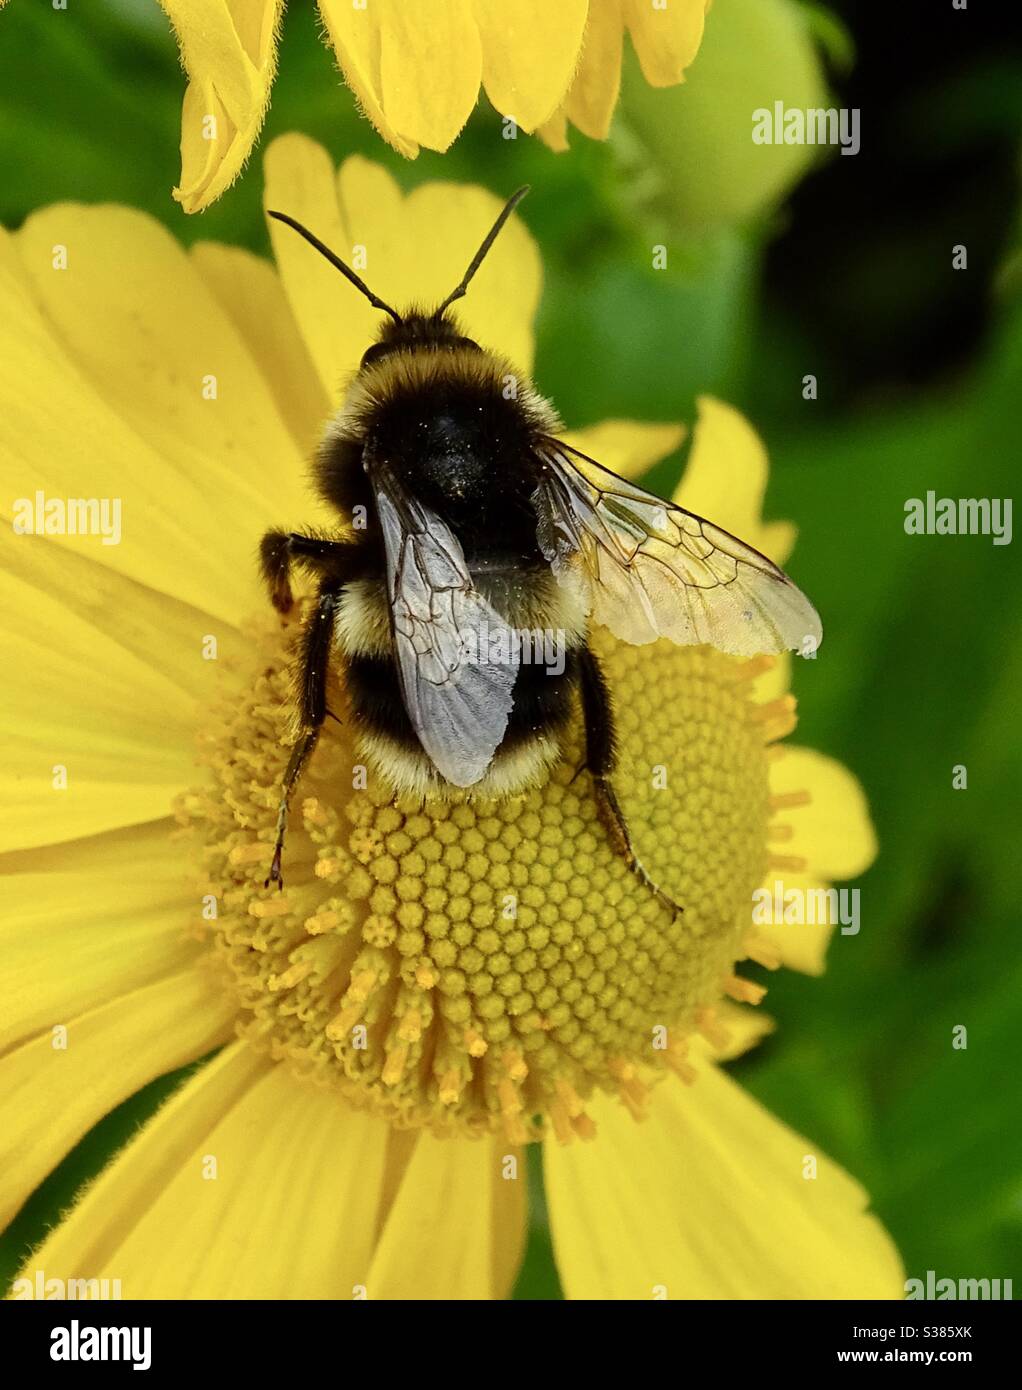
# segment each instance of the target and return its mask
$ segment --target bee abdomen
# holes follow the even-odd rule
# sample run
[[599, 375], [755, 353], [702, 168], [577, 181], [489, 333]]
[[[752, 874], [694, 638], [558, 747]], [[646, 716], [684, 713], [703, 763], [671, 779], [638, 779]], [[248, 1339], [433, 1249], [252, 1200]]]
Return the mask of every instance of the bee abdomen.
[[[349, 657], [347, 672], [351, 703], [358, 730], [358, 749], [373, 773], [381, 775], [394, 793], [444, 797], [453, 790], [438, 772], [420, 744], [400, 696], [396, 666], [383, 658]], [[538, 784], [561, 756], [561, 738], [571, 715], [577, 674], [574, 661], [561, 676], [544, 677], [542, 686], [526, 667], [515, 689], [515, 700], [505, 735], [482, 779], [468, 790], [473, 796], [512, 796]]]
[[[345, 662], [345, 679], [363, 754], [398, 792], [440, 796], [451, 790], [424, 751], [403, 701], [384, 582], [364, 578], [345, 587], [336, 625], [336, 640]], [[567, 629], [521, 629], [520, 661], [507, 728], [484, 778], [470, 790], [477, 795], [511, 795], [538, 783], [560, 755], [561, 737], [572, 715], [579, 674], [578, 650], [585, 638], [571, 623]], [[523, 609], [521, 617], [539, 616]]]
[[[570, 720], [573, 706], [573, 693], [579, 676], [576, 653], [564, 652], [563, 671], [541, 665], [524, 665], [519, 668], [507, 727], [494, 759], [516, 751], [538, 736], [556, 740]], [[383, 655], [349, 654], [346, 663], [346, 680], [353, 713], [360, 729], [382, 737], [417, 757], [426, 757], [401, 697], [399, 672], [393, 653]]]

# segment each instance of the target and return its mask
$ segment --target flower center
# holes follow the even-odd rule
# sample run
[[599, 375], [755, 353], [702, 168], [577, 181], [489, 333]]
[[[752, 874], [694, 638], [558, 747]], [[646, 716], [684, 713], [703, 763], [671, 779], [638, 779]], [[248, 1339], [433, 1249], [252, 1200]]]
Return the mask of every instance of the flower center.
[[235, 673], [203, 738], [213, 783], [182, 798], [177, 812], [200, 840], [204, 864], [205, 931], [235, 990], [244, 1032], [252, 1042], [400, 1127], [427, 1127], [438, 1134], [502, 1132], [513, 1142], [536, 1138], [548, 1124], [563, 1138], [592, 1131], [584, 1103], [596, 1088], [615, 1092], [635, 1111], [643, 1101], [639, 1070], [668, 1063], [684, 1073], [685, 1040], [719, 999], [748, 927], [751, 895], [767, 866], [767, 725], [748, 688], [756, 663], [742, 664], [706, 648], [629, 647], [598, 634], [594, 642], [609, 681], [618, 727], [619, 756], [614, 782], [639, 857], [655, 881], [685, 910], [675, 919], [616, 853], [598, 818], [588, 773], [575, 774], [583, 758], [581, 725], [566, 740], [565, 758], [542, 787], [506, 800], [397, 801], [361, 759], [340, 683], [330, 689], [330, 718], [294, 798], [285, 855], [283, 892], [265, 888], [292, 709], [289, 658], [291, 632], [266, 628], [251, 636], [252, 667]]

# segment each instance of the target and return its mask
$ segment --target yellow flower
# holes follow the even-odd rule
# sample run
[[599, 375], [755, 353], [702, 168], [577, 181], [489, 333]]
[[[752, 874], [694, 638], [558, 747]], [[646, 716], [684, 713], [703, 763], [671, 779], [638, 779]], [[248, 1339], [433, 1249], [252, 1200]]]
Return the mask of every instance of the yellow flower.
[[[679, 83], [698, 50], [709, 0], [555, 0], [319, 0], [320, 16], [342, 72], [360, 106], [380, 134], [402, 154], [414, 158], [421, 145], [441, 152], [450, 146], [470, 116], [482, 88], [494, 106], [526, 133], [540, 130], [553, 146], [563, 148], [568, 119], [593, 138], [605, 139], [618, 93], [624, 33], [629, 32], [646, 79], [655, 87]], [[255, 143], [269, 103], [285, 0], [159, 0], [175, 28], [189, 81], [182, 110], [182, 179], [174, 195], [189, 213], [211, 204], [238, 177]]]
[[[808, 884], [861, 872], [874, 854], [868, 816], [854, 779], [825, 757], [778, 743], [795, 722], [783, 666], [662, 644], [638, 649], [599, 639], [620, 717], [622, 756], [616, 783], [647, 865], [687, 911], [675, 922], [611, 849], [570, 755], [542, 789], [505, 802], [409, 805], [351, 787], [349, 727], [331, 722], [299, 795], [283, 894], [263, 889], [284, 747], [288, 632], [268, 611], [256, 578], [255, 543], [268, 524], [326, 523], [300, 485], [305, 458], [374, 328], [374, 312], [336, 273], [275, 226], [277, 269], [241, 250], [202, 244], [187, 255], [152, 219], [125, 208], [56, 205], [0, 241], [4, 318], [0, 338], [4, 496], [35, 510], [69, 498], [93, 499], [96, 533], [3, 534], [8, 744], [3, 803], [5, 996], [0, 1014], [0, 1216], [5, 1221], [104, 1113], [149, 1081], [219, 1049], [115, 1158], [28, 1261], [25, 1278], [120, 1278], [124, 1297], [505, 1298], [515, 1278], [526, 1227], [524, 1143], [542, 1142], [556, 1262], [569, 1297], [899, 1296], [898, 1256], [852, 1179], [745, 1095], [717, 1064], [763, 1034], [758, 985], [734, 973], [738, 960], [822, 969], [825, 930], [749, 927], [752, 890], [780, 872]], [[431, 183], [404, 197], [383, 170], [353, 158], [336, 174], [324, 150], [296, 135], [267, 152], [267, 202], [299, 216], [341, 252], [360, 246], [376, 292], [395, 302], [445, 293], [498, 205], [482, 189]], [[728, 406], [704, 399], [681, 499], [780, 557], [793, 532], [759, 520], [767, 463], [753, 432]], [[467, 331], [529, 366], [541, 268], [534, 244], [516, 219], [483, 265], [462, 310]], [[575, 437], [610, 466], [635, 476], [678, 443], [679, 429], [611, 421]]]

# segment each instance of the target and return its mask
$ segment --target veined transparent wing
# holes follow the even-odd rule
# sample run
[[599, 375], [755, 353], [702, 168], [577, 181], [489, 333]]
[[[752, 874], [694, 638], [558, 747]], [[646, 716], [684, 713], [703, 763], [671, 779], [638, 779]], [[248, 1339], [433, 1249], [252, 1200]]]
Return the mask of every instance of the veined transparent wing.
[[518, 670], [519, 652], [509, 627], [497, 612], [475, 588], [458, 538], [435, 512], [407, 493], [385, 463], [371, 460], [369, 469], [385, 545], [388, 594], [403, 701], [422, 747], [442, 776], [455, 786], [469, 787], [481, 779], [503, 737], [512, 705], [512, 692]]
[[748, 655], [806, 649], [822, 641], [821, 621], [809, 601], [778, 566], [750, 546], [719, 527], [624, 480], [566, 444], [552, 438], [545, 441], [541, 454], [543, 476], [532, 497], [538, 520], [537, 535], [542, 552], [562, 584], [583, 589], [593, 620], [631, 644], [645, 644], [663, 636], [680, 645], [707, 644], [729, 654]]

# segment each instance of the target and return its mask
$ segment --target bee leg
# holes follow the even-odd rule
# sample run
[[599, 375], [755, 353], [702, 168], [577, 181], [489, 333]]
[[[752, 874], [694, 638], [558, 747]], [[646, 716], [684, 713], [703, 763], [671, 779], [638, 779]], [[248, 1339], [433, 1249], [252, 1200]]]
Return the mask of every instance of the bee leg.
[[610, 836], [615, 849], [625, 860], [631, 870], [639, 879], [676, 918], [685, 909], [668, 896], [652, 879], [635, 853], [624, 816], [609, 778], [594, 776], [594, 786], [600, 819]]
[[280, 890], [284, 887], [281, 869], [282, 857], [288, 822], [290, 798], [319, 737], [319, 728], [305, 732], [294, 746], [285, 772], [277, 817], [275, 846], [268, 876], [264, 882], [264, 888], [275, 882]]
[[353, 550], [352, 543], [326, 539], [295, 532], [287, 533], [271, 529], [264, 535], [260, 545], [260, 567], [274, 607], [284, 615], [290, 611], [294, 602], [290, 582], [292, 565], [296, 562], [320, 570], [333, 571], [341, 561], [342, 567]]
[[304, 632], [297, 673], [299, 704], [302, 732], [294, 746], [284, 775], [276, 825], [276, 840], [270, 869], [264, 888], [275, 882], [283, 889], [281, 865], [291, 797], [318, 740], [321, 728], [327, 714], [326, 691], [329, 652], [332, 642], [340, 585], [336, 580], [321, 587], [315, 610]]
[[652, 879], [635, 853], [626, 821], [610, 779], [615, 760], [615, 734], [610, 697], [604, 676], [595, 655], [586, 648], [579, 653], [580, 673], [580, 689], [586, 738], [586, 766], [592, 775], [598, 814], [616, 851], [624, 858], [629, 868], [675, 917], [685, 910], [672, 900]]

